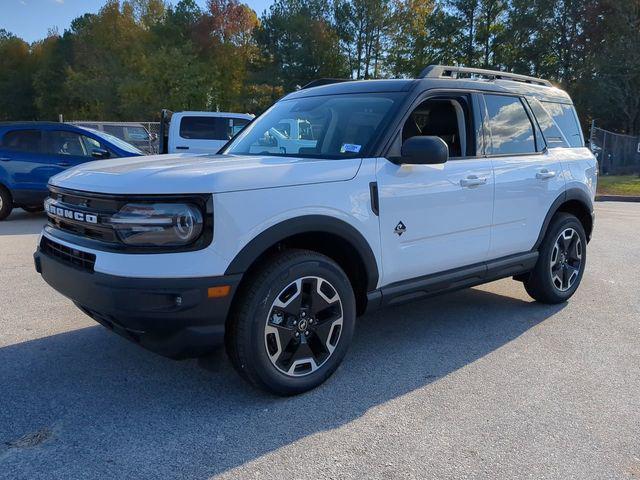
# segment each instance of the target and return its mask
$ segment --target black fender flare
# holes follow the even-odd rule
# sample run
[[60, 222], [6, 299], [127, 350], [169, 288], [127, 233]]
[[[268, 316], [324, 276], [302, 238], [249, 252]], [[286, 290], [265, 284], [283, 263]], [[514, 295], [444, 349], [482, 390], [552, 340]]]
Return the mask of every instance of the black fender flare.
[[[549, 225], [553, 217], [564, 203], [572, 200], [576, 200], [585, 206], [585, 207], [591, 214], [593, 217], [593, 203], [589, 195], [581, 188], [574, 187], [566, 190], [557, 197], [552, 204], [544, 219], [542, 227], [538, 237], [532, 249], [532, 251], [538, 250], [546, 234]], [[586, 233], [589, 237], [589, 232]]]
[[354, 227], [348, 223], [337, 218], [325, 215], [307, 215], [286, 220], [269, 227], [255, 237], [241, 249], [226, 269], [225, 275], [237, 274], [246, 272], [253, 263], [265, 252], [281, 241], [298, 234], [306, 234], [315, 232], [332, 234], [349, 243], [359, 255], [365, 268], [367, 276], [367, 291], [376, 290], [379, 274], [375, 256], [369, 244], [362, 234]]

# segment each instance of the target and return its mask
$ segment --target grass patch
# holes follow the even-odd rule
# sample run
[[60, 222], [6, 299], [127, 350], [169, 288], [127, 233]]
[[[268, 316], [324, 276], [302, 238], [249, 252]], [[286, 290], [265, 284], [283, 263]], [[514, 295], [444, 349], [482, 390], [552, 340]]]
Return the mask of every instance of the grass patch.
[[619, 176], [599, 176], [597, 190], [598, 194], [619, 195], [631, 195], [640, 196], [640, 176], [636, 175], [621, 175]]

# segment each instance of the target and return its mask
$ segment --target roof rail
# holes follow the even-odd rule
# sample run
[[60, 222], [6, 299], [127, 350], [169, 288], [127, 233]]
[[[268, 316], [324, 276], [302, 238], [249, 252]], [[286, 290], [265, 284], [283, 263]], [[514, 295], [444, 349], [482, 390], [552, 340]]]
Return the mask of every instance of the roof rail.
[[305, 89], [319, 86], [331, 84], [344, 82], [351, 81], [351, 79], [346, 79], [326, 78], [319, 78], [321, 79], [314, 80], [301, 87], [301, 89]]
[[552, 83], [547, 80], [539, 78], [523, 75], [506, 72], [483, 69], [475, 68], [452, 66], [430, 65], [419, 74], [418, 78], [458, 78], [458, 74], [467, 74], [479, 76], [494, 80], [508, 80], [551, 87]]
[[[18, 120], [12, 121], [0, 121], [0, 125], [15, 125], [19, 124], [24, 125], [60, 125], [61, 122], [50, 121], [28, 120]], [[65, 121], [61, 123], [66, 123]]]

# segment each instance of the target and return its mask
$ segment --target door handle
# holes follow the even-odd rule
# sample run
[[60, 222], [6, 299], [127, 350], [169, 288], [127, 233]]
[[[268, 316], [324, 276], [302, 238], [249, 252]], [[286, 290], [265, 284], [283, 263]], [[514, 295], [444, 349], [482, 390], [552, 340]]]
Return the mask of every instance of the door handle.
[[176, 146], [176, 150], [187, 150], [190, 148], [187, 146]]
[[460, 180], [460, 185], [463, 187], [472, 187], [486, 184], [487, 182], [487, 178], [485, 177], [478, 177], [474, 175], [470, 175], [470, 176]]
[[556, 173], [555, 171], [550, 171], [546, 169], [543, 169], [536, 173], [536, 178], [542, 180], [551, 178], [555, 177]]
[[0, 161], [9, 161], [12, 160], [8, 157], [0, 157]]
[[59, 165], [58, 166], [64, 167], [68, 167], [72, 165], [71, 164], [66, 162], [61, 162], [57, 164]]

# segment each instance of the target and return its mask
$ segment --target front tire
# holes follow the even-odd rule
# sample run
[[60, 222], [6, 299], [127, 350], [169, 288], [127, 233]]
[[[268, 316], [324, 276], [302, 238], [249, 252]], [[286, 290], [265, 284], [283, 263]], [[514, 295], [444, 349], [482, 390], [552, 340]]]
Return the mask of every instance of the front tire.
[[315, 252], [303, 250], [289, 250], [271, 258], [249, 277], [240, 292], [227, 325], [226, 346], [231, 362], [241, 375], [253, 385], [278, 395], [295, 395], [314, 388], [324, 382], [337, 368], [345, 356], [353, 335], [356, 313], [354, 294], [348, 278], [339, 266], [331, 259]]
[[0, 221], [6, 219], [10, 214], [13, 208], [13, 199], [10, 192], [4, 186], [0, 185]]
[[541, 303], [554, 304], [565, 302], [575, 293], [582, 279], [586, 263], [586, 237], [584, 229], [580, 221], [573, 215], [566, 213], [558, 213], [553, 218], [540, 248], [538, 260], [534, 269], [524, 282], [525, 289], [530, 296]]

